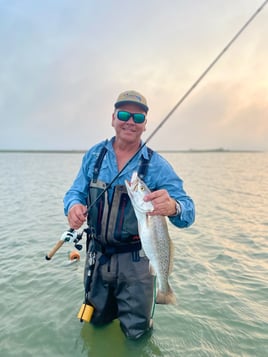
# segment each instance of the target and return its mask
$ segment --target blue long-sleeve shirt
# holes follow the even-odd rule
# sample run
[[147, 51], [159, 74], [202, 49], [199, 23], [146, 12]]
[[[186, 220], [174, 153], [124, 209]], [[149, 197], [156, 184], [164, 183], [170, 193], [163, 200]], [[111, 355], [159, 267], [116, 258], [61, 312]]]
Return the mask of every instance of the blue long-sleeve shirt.
[[[182, 228], [190, 226], [194, 222], [195, 216], [195, 209], [193, 201], [184, 191], [182, 179], [177, 175], [170, 164], [160, 155], [155, 151], [151, 158], [148, 170], [144, 180], [147, 186], [154, 191], [161, 189], [166, 189], [171, 197], [178, 201], [181, 207], [181, 215], [169, 217], [170, 221], [176, 226]], [[98, 179], [109, 184], [115, 178], [118, 173], [118, 169], [116, 157], [113, 147], [114, 137], [109, 142], [104, 141], [95, 145], [84, 155], [80, 169], [71, 187], [64, 196], [64, 211], [66, 216], [71, 208], [74, 204], [80, 203], [86, 205], [88, 193], [89, 183], [92, 178], [94, 166], [97, 158], [104, 145], [106, 145], [107, 151], [102, 163]], [[113, 192], [113, 187], [117, 185], [123, 185], [126, 180], [130, 180], [133, 171], [137, 171], [141, 156], [148, 160], [148, 153], [145, 145], [138, 154], [127, 166], [108, 190], [108, 195], [111, 199]]]

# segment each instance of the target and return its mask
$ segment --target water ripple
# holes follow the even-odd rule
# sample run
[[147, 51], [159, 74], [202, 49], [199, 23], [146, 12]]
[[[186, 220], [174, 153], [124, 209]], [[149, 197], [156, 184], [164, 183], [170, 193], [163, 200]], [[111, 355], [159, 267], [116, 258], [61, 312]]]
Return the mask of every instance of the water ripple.
[[68, 254], [72, 246], [65, 244], [50, 262], [46, 261], [44, 257], [57, 241], [67, 225], [62, 206], [62, 198], [81, 162], [81, 154], [0, 154], [1, 219], [0, 224], [2, 236], [0, 241], [1, 259], [1, 289], [0, 306], [2, 319], [0, 324], [1, 356], [105, 356], [155, 356], [264, 357], [268, 350], [268, 313], [267, 309], [268, 293], [267, 277], [268, 273], [268, 170], [264, 170], [268, 161], [268, 154], [165, 154], [177, 171], [185, 180], [185, 186], [196, 202], [197, 214], [195, 225], [186, 230], [178, 230], [169, 224], [170, 233], [175, 245], [175, 256], [174, 267], [170, 280], [178, 301], [176, 306], [156, 305], [153, 334], [137, 342], [129, 341], [124, 338], [117, 321], [105, 327], [97, 329], [88, 324], [81, 324], [76, 315], [83, 300], [83, 270], [84, 256], [82, 250], [80, 263], [68, 264]]

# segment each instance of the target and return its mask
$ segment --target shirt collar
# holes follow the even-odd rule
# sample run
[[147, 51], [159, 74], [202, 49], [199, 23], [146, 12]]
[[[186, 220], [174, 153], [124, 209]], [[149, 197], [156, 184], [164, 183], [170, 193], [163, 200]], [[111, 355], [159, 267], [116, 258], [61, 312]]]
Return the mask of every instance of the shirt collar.
[[[139, 157], [143, 156], [145, 159], [149, 159], [147, 148], [143, 141], [141, 141], [140, 145], [144, 145], [138, 155]], [[109, 141], [107, 140], [105, 145], [108, 150], [113, 151], [114, 151], [113, 146], [113, 144], [115, 140], [115, 136], [113, 136]]]

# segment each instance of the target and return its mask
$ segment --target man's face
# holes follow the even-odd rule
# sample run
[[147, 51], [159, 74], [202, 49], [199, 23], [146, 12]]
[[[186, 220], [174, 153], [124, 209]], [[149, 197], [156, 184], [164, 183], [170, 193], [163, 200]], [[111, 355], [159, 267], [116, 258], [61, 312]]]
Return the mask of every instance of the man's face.
[[119, 107], [121, 108], [116, 109], [112, 117], [112, 125], [114, 128], [116, 133], [116, 137], [121, 140], [125, 141], [129, 143], [139, 142], [142, 134], [145, 130], [146, 126], [147, 119], [142, 123], [135, 123], [132, 116], [128, 121], [122, 121], [117, 118], [117, 115], [118, 111], [125, 111], [131, 113], [141, 113], [146, 115], [142, 108], [135, 104], [125, 104], [121, 106]]

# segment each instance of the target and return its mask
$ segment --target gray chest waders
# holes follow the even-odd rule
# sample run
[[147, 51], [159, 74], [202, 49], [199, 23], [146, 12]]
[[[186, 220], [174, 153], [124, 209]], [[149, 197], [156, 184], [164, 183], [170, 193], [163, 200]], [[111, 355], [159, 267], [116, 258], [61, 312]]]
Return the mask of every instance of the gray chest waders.
[[[87, 234], [87, 258], [85, 272], [85, 298], [77, 317], [82, 321], [90, 322], [94, 309], [95, 308], [89, 304], [89, 295], [96, 258], [96, 251], [103, 253], [99, 259], [101, 265], [106, 263], [113, 254], [117, 254], [131, 252], [133, 261], [139, 261], [140, 257], [138, 252], [142, 249], [138, 233], [136, 217], [124, 185], [119, 185], [114, 188], [113, 202], [111, 210], [108, 203], [107, 192], [105, 192], [92, 209], [90, 215], [88, 215], [88, 228], [85, 230]], [[108, 149], [104, 146], [100, 152], [94, 167], [92, 180], [89, 186], [89, 195], [88, 202], [94, 202], [94, 199], [107, 187], [105, 183], [98, 181], [98, 177], [101, 167], [102, 162]], [[138, 172], [139, 177], [143, 179], [147, 172], [148, 166], [154, 150], [147, 148], [148, 154], [148, 160], [142, 157], [139, 165]], [[117, 216], [118, 211], [120, 213], [118, 218]], [[107, 239], [107, 236], [113, 238]]]

